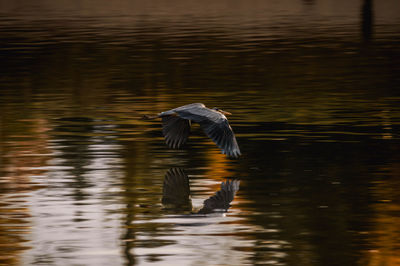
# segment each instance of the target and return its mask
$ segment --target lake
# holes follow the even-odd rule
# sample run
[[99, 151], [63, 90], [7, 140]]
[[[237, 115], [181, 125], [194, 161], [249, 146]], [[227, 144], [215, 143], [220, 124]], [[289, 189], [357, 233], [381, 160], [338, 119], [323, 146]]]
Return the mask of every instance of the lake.
[[[373, 1], [316, 0], [184, 1], [43, 1], [0, 1], [0, 265], [338, 265], [400, 265], [400, 7], [397, 0]], [[151, 115], [197, 101], [211, 107], [217, 106], [233, 114], [228, 117], [243, 155], [237, 159], [228, 159], [197, 125], [193, 125], [188, 143], [181, 149], [173, 150], [165, 144], [160, 120], [140, 120], [144, 114]], [[228, 211], [199, 214], [204, 201], [215, 194], [225, 180], [240, 180], [240, 185]], [[185, 207], [165, 205], [166, 178], [171, 171], [186, 172], [189, 188]]]

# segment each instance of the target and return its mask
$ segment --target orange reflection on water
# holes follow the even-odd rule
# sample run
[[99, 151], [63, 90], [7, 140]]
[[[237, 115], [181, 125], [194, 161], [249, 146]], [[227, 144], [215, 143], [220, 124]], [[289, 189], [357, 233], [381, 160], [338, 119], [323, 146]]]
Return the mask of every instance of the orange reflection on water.
[[2, 136], [7, 144], [2, 147], [2, 162], [4, 171], [1, 177], [0, 190], [0, 265], [19, 265], [21, 262], [20, 255], [23, 250], [29, 249], [29, 246], [24, 243], [27, 242], [26, 235], [30, 234], [31, 228], [30, 222], [31, 216], [28, 203], [26, 193], [38, 188], [37, 184], [30, 178], [34, 175], [43, 175], [44, 170], [39, 168], [45, 166], [48, 159], [49, 151], [47, 147], [48, 136], [46, 133], [48, 130], [47, 120], [42, 119], [26, 121], [19, 121], [23, 124], [29, 123], [31, 125], [28, 130], [31, 135], [29, 137], [25, 136], [17, 136], [11, 132], [7, 132]]
[[389, 166], [388, 169], [384, 169], [384, 172], [390, 176], [383, 177], [381, 181], [376, 182], [374, 189], [374, 194], [378, 197], [377, 199], [378, 203], [374, 204], [373, 208], [376, 215], [373, 219], [374, 228], [371, 233], [370, 244], [373, 248], [366, 252], [365, 261], [362, 261], [361, 265], [378, 266], [384, 265], [385, 266], [400, 265], [400, 245], [399, 241], [400, 237], [400, 216], [395, 214], [400, 214], [400, 181], [398, 177], [400, 176], [400, 163], [396, 163]]
[[230, 167], [231, 167], [230, 163], [230, 159], [227, 158], [226, 155], [222, 154], [219, 149], [217, 149], [212, 146], [213, 144], [210, 139], [210, 145], [204, 146], [207, 150], [206, 155], [207, 153], [207, 168], [206, 175], [212, 178], [218, 178], [218, 179], [222, 178], [231, 177], [232, 173], [233, 172], [229, 172]]

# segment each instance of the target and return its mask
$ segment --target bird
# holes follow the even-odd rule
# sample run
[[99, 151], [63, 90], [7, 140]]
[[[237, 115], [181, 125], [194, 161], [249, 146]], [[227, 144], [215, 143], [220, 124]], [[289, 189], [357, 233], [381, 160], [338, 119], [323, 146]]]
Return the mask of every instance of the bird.
[[145, 115], [141, 118], [145, 120], [152, 119], [161, 118], [163, 127], [162, 131], [166, 140], [166, 144], [171, 148], [177, 149], [184, 145], [187, 141], [189, 136], [191, 124], [193, 122], [200, 124], [200, 126], [204, 131], [222, 151], [222, 153], [232, 158], [238, 158], [241, 154], [235, 135], [225, 115], [230, 115], [232, 114], [216, 107], [212, 108], [207, 108], [203, 103], [191, 103], [166, 111], [160, 113], [154, 116]]
[[221, 187], [215, 194], [204, 201], [202, 207], [196, 211], [193, 208], [190, 196], [189, 178], [184, 169], [180, 168], [170, 168], [165, 175], [163, 186], [163, 192], [162, 203], [165, 209], [177, 211], [189, 211], [193, 214], [205, 214], [227, 212], [231, 205], [230, 204], [233, 200], [238, 190], [239, 190], [240, 180], [234, 179], [221, 182]]

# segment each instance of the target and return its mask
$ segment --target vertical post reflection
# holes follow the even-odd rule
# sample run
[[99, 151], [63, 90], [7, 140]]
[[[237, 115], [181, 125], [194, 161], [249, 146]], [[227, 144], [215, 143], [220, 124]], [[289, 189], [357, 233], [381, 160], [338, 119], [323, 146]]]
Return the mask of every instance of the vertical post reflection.
[[372, 38], [372, 34], [373, 20], [372, 0], [364, 0], [362, 7], [361, 16], [362, 21], [361, 23], [361, 27], [363, 39], [364, 41], [368, 41]]

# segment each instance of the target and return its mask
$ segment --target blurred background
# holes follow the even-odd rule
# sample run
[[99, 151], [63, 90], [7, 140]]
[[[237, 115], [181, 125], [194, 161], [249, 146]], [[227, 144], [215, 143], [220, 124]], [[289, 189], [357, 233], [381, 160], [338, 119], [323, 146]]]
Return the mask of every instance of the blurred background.
[[[294, 0], [114, 1], [94, 0], [70, 1], [0, 1], [0, 265], [400, 265], [400, 6], [397, 0]], [[217, 106], [234, 114], [229, 119], [243, 154], [238, 160], [227, 159], [199, 128], [194, 125], [189, 142], [182, 150], [171, 150], [165, 145], [159, 121], [140, 121], [142, 114], [153, 114], [193, 102], [201, 102], [210, 107]], [[182, 167], [189, 175], [193, 206], [198, 207], [218, 190], [221, 182], [229, 177], [241, 178], [240, 188], [226, 215], [198, 216], [164, 209], [161, 203], [164, 175], [172, 167]]]

